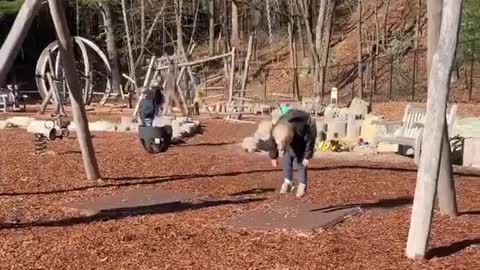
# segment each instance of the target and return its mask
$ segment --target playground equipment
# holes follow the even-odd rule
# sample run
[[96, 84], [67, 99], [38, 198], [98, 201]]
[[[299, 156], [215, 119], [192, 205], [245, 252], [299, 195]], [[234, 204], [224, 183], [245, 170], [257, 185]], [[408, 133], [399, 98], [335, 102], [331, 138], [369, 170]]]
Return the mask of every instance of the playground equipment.
[[65, 120], [60, 114], [54, 118], [49, 120], [41, 121], [36, 121], [33, 123], [31, 123], [27, 129], [28, 132], [33, 133], [33, 138], [35, 149], [35, 154], [43, 154], [47, 148], [48, 141], [54, 141], [57, 139], [61, 140], [69, 136], [68, 126], [70, 122]]
[[[77, 60], [77, 67], [81, 75], [83, 100], [85, 104], [90, 104], [94, 95], [101, 95], [102, 97], [99, 103], [103, 106], [112, 94], [111, 91], [111, 68], [108, 59], [98, 46], [91, 41], [82, 37], [77, 36], [73, 38], [74, 43], [78, 48], [80, 52], [81, 58]], [[39, 93], [44, 100], [44, 105], [51, 101], [57, 106], [59, 98], [52, 95], [52, 88], [56, 87], [61, 98], [67, 101], [69, 97], [68, 85], [65, 80], [63, 67], [59, 57], [58, 46], [58, 41], [54, 41], [45, 48], [38, 59], [36, 67], [36, 83]], [[99, 66], [94, 64], [91, 54], [87, 48], [89, 48], [100, 58], [103, 65], [103, 71], [99, 70]], [[103, 88], [103, 91], [95, 91], [95, 88]], [[105, 82], [104, 86], [99, 85], [101, 81]], [[122, 90], [121, 92], [122, 98], [124, 97]]]

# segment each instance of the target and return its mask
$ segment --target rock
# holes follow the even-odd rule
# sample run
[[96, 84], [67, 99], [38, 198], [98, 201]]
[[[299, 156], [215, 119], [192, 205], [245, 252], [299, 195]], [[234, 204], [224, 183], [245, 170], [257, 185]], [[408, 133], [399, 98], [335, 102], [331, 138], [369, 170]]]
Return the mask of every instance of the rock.
[[480, 168], [480, 138], [476, 137], [478, 138], [466, 138], [464, 142], [463, 152], [463, 166], [470, 166]]
[[[113, 123], [106, 121], [99, 121], [95, 122], [89, 123], [89, 130], [92, 132], [113, 132], [117, 130], [117, 125], [114, 123]], [[73, 132], [74, 131], [76, 130], [76, 123], [74, 123], [72, 122], [68, 127], [69, 131]]]
[[344, 138], [346, 136], [347, 126], [347, 121], [333, 118], [335, 119], [328, 120], [327, 139], [327, 140]]
[[333, 104], [329, 104], [331, 105], [326, 106], [324, 113], [324, 116], [326, 120], [329, 120], [337, 117], [339, 111], [337, 106]]
[[6, 120], [0, 120], [0, 129], [4, 129], [8, 127], [9, 124], [8, 123]]
[[353, 115], [358, 119], [362, 119], [368, 114], [369, 108], [369, 103], [363, 100], [358, 98], [354, 98], [351, 103], [348, 109], [349, 110], [349, 114]]
[[377, 148], [377, 151], [381, 153], [392, 152], [398, 152], [399, 148], [398, 144], [390, 144], [381, 142], [381, 144], [380, 142]]
[[152, 125], [155, 127], [160, 127], [165, 126], [172, 125], [172, 118], [163, 116], [159, 117], [154, 118]]
[[348, 120], [349, 114], [349, 109], [347, 108], [340, 108], [338, 111], [338, 118], [342, 120]]
[[35, 120], [31, 121], [27, 128], [27, 132], [34, 133], [42, 133], [47, 132], [49, 128], [51, 128], [55, 125], [52, 121], [40, 120]]
[[383, 119], [382, 118], [377, 116], [372, 115], [368, 114], [370, 115], [366, 115], [361, 127], [361, 131], [360, 136], [364, 141], [369, 143], [373, 143], [377, 134], [385, 134], [385, 127], [372, 124], [372, 121], [379, 120]]
[[245, 151], [249, 152], [253, 152], [257, 149], [256, 148], [257, 141], [255, 137], [246, 137], [242, 142], [241, 146]]
[[347, 128], [346, 137], [350, 140], [355, 141], [360, 137], [361, 133], [361, 128], [363, 121], [364, 120], [355, 120], [355, 117], [350, 115], [347, 121]]
[[35, 119], [31, 117], [13, 117], [8, 119], [7, 118], [7, 123], [14, 127], [25, 128], [27, 128], [30, 123]]

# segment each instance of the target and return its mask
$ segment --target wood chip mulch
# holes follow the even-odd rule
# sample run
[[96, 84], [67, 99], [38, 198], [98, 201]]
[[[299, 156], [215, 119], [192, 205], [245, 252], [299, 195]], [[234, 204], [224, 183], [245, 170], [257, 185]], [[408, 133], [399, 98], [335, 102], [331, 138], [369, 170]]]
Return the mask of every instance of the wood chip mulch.
[[[357, 204], [372, 208], [395, 209], [391, 211], [369, 211], [307, 238], [299, 235], [277, 232], [251, 231], [222, 227], [223, 221], [251, 210], [270, 207], [278, 201], [278, 195], [270, 189], [279, 187], [282, 176], [280, 169], [271, 168], [266, 156], [243, 153], [237, 145], [243, 137], [251, 134], [254, 126], [207, 120], [204, 134], [192, 138], [185, 144], [172, 147], [166, 154], [153, 156], [144, 152], [133, 134], [99, 133], [93, 139], [103, 179], [103, 183], [90, 183], [84, 178], [83, 163], [76, 138], [49, 143], [49, 154], [34, 156], [32, 136], [22, 130], [0, 130], [0, 269], [480, 269], [479, 231], [480, 217], [480, 179], [472, 176], [456, 176], [458, 202], [462, 215], [456, 218], [441, 216], [437, 211], [434, 219], [430, 247], [432, 259], [428, 261], [410, 261], [404, 255], [410, 217], [410, 207], [400, 207], [410, 203], [414, 192], [416, 173], [412, 161], [386, 162], [380, 157], [357, 160], [322, 159], [313, 161], [309, 173], [310, 186], [308, 195], [303, 200], [330, 207]], [[88, 198], [103, 197], [139, 187], [161, 187], [168, 191], [197, 192], [205, 196], [211, 196], [212, 200], [186, 207], [154, 208], [150, 211], [112, 216], [85, 216], [61, 207], [69, 202]], [[249, 195], [248, 200], [217, 200], [239, 194]], [[247, 194], [251, 192], [266, 191], [262, 194]]]

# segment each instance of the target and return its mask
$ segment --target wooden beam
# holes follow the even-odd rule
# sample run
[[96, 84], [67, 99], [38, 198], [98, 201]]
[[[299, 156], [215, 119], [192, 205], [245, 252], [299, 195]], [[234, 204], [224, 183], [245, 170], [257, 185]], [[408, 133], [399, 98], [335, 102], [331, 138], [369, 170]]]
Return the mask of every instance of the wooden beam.
[[232, 56], [231, 59], [230, 75], [229, 82], [229, 95], [228, 104], [232, 103], [234, 84], [234, 80], [235, 74], [234, 76], [235, 66], [235, 47], [233, 47], [231, 53]]
[[454, 61], [460, 23], [462, 4], [462, 0], [444, 0], [442, 20], [439, 40], [438, 45], [433, 58], [432, 65], [436, 68], [431, 70], [428, 83], [428, 89], [427, 112], [425, 118], [425, 123], [423, 145], [423, 152], [421, 156], [417, 177], [417, 181], [406, 250], [406, 256], [411, 259], [424, 258], [426, 253], [429, 241], [436, 192], [441, 159], [441, 148], [443, 137], [443, 133], [446, 123], [446, 113], [450, 83], [450, 78], [452, 71]]
[[[215, 56], [188, 62], [182, 63], [179, 64], [178, 67], [185, 67], [189, 66], [198, 65], [206, 62], [224, 58], [229, 57], [232, 55], [232, 52], [228, 52], [230, 53], [227, 53]], [[156, 69], [163, 70], [170, 68], [167, 66], [161, 66]]]
[[64, 0], [48, 0], [50, 7], [50, 12], [56, 32], [59, 46], [59, 50], [64, 69], [65, 75], [70, 93], [73, 118], [76, 126], [76, 132], [79, 142], [86, 174], [88, 180], [96, 180], [100, 179], [100, 175], [88, 125], [88, 122], [82, 96], [80, 83], [77, 71], [75, 66], [75, 62], [72, 39], [70, 34], [63, 4]]
[[11, 67], [12, 67], [25, 39], [41, 5], [42, 0], [25, 0], [21, 7], [7, 36], [0, 49], [0, 87], [4, 84]]

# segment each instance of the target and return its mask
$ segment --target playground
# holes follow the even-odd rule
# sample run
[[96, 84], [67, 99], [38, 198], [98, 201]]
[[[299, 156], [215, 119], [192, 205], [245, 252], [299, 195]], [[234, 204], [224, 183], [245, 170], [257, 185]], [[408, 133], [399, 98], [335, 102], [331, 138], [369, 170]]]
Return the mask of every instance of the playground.
[[[71, 267], [105, 269], [423, 269], [476, 269], [479, 262], [479, 235], [474, 229], [480, 222], [479, 179], [476, 173], [456, 171], [455, 178], [459, 216], [455, 218], [439, 215], [434, 216], [428, 261], [411, 261], [404, 258], [404, 252], [417, 173], [412, 159], [391, 153], [378, 155], [361, 153], [322, 153], [311, 161], [309, 194], [300, 200], [291, 195], [279, 196], [277, 190], [282, 177], [280, 168], [272, 168], [266, 156], [243, 152], [238, 143], [255, 130], [256, 125], [201, 118], [203, 133], [187, 140], [184, 144], [174, 145], [165, 153], [158, 155], [147, 154], [141, 147], [134, 133], [94, 132], [93, 142], [102, 172], [102, 182], [86, 181], [79, 147], [74, 134], [63, 140], [50, 143], [44, 155], [34, 155], [31, 134], [19, 129], [0, 130], [1, 200], [0, 240], [2, 244], [0, 263], [1, 267], [21, 269], [67, 269]], [[287, 211], [280, 214], [286, 217], [298, 202], [316, 206], [306, 214], [349, 208], [360, 209], [340, 221], [310, 230], [295, 230], [310, 226], [307, 218], [300, 218], [285, 228], [258, 229], [232, 225], [231, 221], [256, 212], [280, 207]], [[173, 192], [162, 201], [117, 207], [119, 193], [131, 198], [159, 192]], [[373, 108], [385, 115], [388, 107], [390, 119], [400, 119], [403, 109], [381, 104]], [[89, 119], [101, 118], [119, 121], [119, 114], [90, 115]], [[101, 211], [87, 211], [76, 206], [83, 203], [88, 208], [96, 205]], [[472, 111], [461, 105], [459, 112]]]
[[478, 24], [480, 6], [472, 1], [380, 1], [311, 1], [307, 0], [271, 1], [99, 1], [28, 0], [0, 2], [0, 198], [0, 269], [480, 269], [480, 132]]

